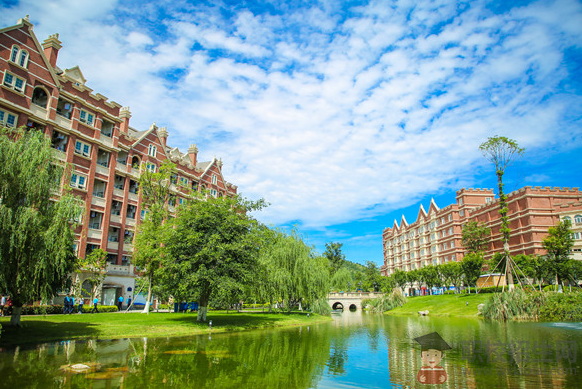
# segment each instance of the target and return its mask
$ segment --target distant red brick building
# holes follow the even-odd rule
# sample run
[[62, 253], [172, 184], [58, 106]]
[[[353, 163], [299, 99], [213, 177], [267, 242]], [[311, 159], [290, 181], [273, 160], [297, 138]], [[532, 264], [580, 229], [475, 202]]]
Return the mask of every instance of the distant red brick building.
[[[502, 251], [502, 238], [500, 232], [499, 204], [491, 189], [462, 189], [457, 192], [456, 203], [441, 209], [432, 201], [427, 213], [421, 205], [417, 220], [409, 225], [403, 216], [399, 226], [395, 220], [393, 228], [386, 228], [383, 233], [384, 255], [384, 264], [381, 269], [383, 275], [390, 275], [397, 269], [407, 271], [417, 269], [430, 264], [434, 265], [463, 260], [465, 250], [462, 245], [462, 227], [469, 221], [473, 220], [486, 223], [492, 230], [491, 242], [485, 254], [486, 258], [490, 258], [494, 253]], [[577, 188], [524, 187], [507, 195], [509, 225], [511, 229], [510, 250], [511, 255], [524, 254], [546, 254], [541, 242], [547, 235], [549, 227], [566, 218], [571, 219], [574, 241], [573, 259], [582, 259], [582, 192]]]
[[103, 303], [115, 302], [117, 297], [133, 295], [134, 281], [134, 269], [131, 261], [132, 245], [137, 225], [144, 215], [138, 191], [138, 180], [142, 169], [155, 171], [163, 161], [169, 160], [176, 164], [178, 173], [173, 179], [170, 209], [173, 213], [190, 191], [204, 189], [212, 196], [231, 196], [237, 194], [237, 187], [225, 181], [222, 172], [222, 161], [215, 158], [211, 161], [199, 162], [197, 158], [198, 148], [192, 144], [185, 154], [167, 145], [168, 131], [153, 124], [147, 129], [139, 131], [130, 126], [131, 111], [89, 88], [79, 67], [62, 70], [56, 65], [61, 44], [56, 33], [40, 44], [34, 33], [31, 24], [26, 17], [18, 21], [17, 25], [0, 30], [0, 124], [9, 127], [24, 126], [44, 132], [51, 140], [57, 158], [73, 166], [73, 173], [63, 178], [63, 184], [71, 187], [75, 194], [87, 202], [81, 225], [76, 232], [78, 256], [83, 257], [94, 248], [101, 248], [109, 252], [109, 266], [103, 289]]

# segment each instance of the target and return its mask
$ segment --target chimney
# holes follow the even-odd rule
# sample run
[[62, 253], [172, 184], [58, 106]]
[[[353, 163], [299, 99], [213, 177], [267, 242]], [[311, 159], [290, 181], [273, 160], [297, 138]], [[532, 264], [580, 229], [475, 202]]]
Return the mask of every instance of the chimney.
[[158, 129], [158, 134], [161, 139], [163, 143], [164, 148], [165, 148], [167, 144], [167, 140], [168, 136], [167, 127], [162, 127]]
[[121, 124], [120, 125], [120, 132], [126, 134], [128, 134], [129, 126], [129, 121], [131, 117], [130, 107], [122, 107], [120, 110], [119, 116], [122, 120]]
[[188, 155], [190, 159], [191, 164], [195, 167], [196, 167], [197, 161], [197, 156], [198, 150], [196, 144], [192, 144], [188, 149]]
[[44, 51], [44, 53], [52, 67], [55, 68], [57, 63], [58, 51], [62, 47], [61, 42], [58, 38], [59, 38], [59, 34], [53, 34], [48, 37], [42, 44]]

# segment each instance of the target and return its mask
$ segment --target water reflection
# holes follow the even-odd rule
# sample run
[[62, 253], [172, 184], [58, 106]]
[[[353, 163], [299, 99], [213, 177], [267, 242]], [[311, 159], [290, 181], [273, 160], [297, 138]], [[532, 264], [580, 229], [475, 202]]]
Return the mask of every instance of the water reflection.
[[396, 317], [346, 311], [331, 322], [309, 327], [179, 338], [72, 341], [46, 344], [29, 349], [18, 349], [0, 351], [0, 387], [53, 388], [133, 388], [186, 387], [215, 388], [351, 388], [429, 387], [416, 382], [416, 377], [421, 366], [420, 349], [414, 338], [437, 331], [453, 348], [445, 352], [441, 365], [446, 371], [448, 378], [439, 388], [574, 388], [580, 386], [578, 377], [582, 371], [577, 355], [582, 348], [582, 326], [578, 324], [511, 323], [507, 324], [491, 323], [475, 320], [426, 317]]

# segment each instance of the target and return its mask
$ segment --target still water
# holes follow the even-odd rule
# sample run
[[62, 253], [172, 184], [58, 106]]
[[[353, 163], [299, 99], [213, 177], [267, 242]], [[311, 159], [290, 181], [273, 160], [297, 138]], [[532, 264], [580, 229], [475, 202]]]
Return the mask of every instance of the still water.
[[[582, 388], [582, 323], [490, 323], [477, 320], [425, 317], [397, 317], [355, 312], [344, 312], [329, 323], [286, 329], [177, 338], [73, 341], [45, 344], [29, 348], [8, 349], [0, 352], [0, 388], [158, 388], [162, 387], [231, 388], [410, 388]], [[447, 372], [447, 381], [437, 386], [424, 385], [417, 382], [417, 373], [422, 366], [419, 344], [413, 339], [436, 331], [450, 346], [440, 364]]]

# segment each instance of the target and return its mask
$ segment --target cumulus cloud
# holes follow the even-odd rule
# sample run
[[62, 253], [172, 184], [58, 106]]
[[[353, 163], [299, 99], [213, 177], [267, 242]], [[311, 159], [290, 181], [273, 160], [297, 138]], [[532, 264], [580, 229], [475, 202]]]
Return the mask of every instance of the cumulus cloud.
[[517, 139], [521, 145], [532, 149], [549, 142], [558, 149], [562, 143], [580, 142], [580, 124], [565, 120], [580, 114], [580, 92], [566, 96], [561, 85], [573, 77], [564, 61], [564, 53], [573, 47], [580, 50], [582, 10], [579, 2], [566, 0], [539, 2], [495, 12], [482, 0], [460, 6], [455, 1], [400, 1], [389, 4], [378, 0], [347, 9], [341, 2], [314, 2], [311, 6], [292, 7], [279, 1], [229, 7], [218, 2], [211, 6], [180, 1], [151, 3], [141, 9], [130, 2], [101, 1], [83, 2], [23, 1], [13, 7], [1, 8], [5, 26], [7, 17], [29, 13], [41, 40], [50, 33], [60, 31], [64, 46], [58, 60], [63, 68], [79, 64], [92, 88], [133, 109], [133, 125], [142, 130], [154, 121], [169, 128], [171, 144], [185, 149], [189, 143], [199, 143], [202, 159], [222, 156], [226, 178], [239, 186], [240, 193], [252, 198], [265, 197], [271, 204], [259, 217], [267, 223], [283, 224], [295, 221], [316, 228], [374, 216], [458, 184], [469, 176], [481, 161], [476, 149], [485, 138], [499, 133]]

